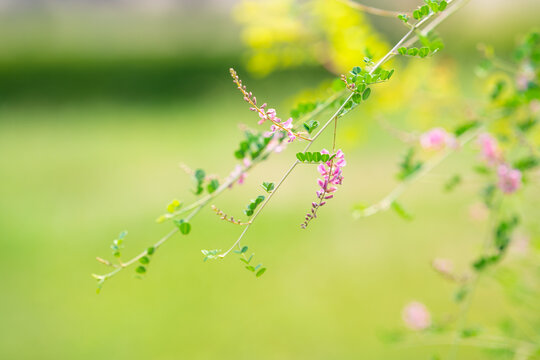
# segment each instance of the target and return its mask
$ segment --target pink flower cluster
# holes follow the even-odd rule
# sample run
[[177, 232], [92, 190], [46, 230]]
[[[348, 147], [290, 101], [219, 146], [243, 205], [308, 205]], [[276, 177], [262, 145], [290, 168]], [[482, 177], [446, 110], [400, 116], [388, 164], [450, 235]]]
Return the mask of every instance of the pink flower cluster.
[[403, 321], [405, 322], [406, 326], [413, 330], [419, 331], [428, 328], [431, 324], [431, 317], [429, 312], [425, 306], [421, 303], [415, 301], [408, 304], [404, 309], [402, 315]]
[[[306, 214], [305, 222], [301, 224], [301, 227], [305, 229], [310, 221], [314, 218], [316, 218], [316, 213], [319, 207], [326, 205], [326, 200], [333, 198], [335, 190], [337, 192], [337, 185], [341, 185], [343, 180], [342, 168], [346, 165], [345, 154], [340, 150], [338, 150], [333, 159], [319, 165], [318, 170], [323, 179], [318, 179], [318, 184], [321, 188], [316, 192], [319, 202], [312, 202], [311, 212]], [[326, 154], [330, 155], [329, 151], [325, 149], [321, 150], [321, 154]]]
[[510, 168], [507, 164], [504, 164], [499, 165], [497, 170], [498, 178], [498, 186], [501, 191], [506, 194], [510, 194], [516, 191], [521, 187], [522, 181], [522, 175], [520, 170]]
[[428, 150], [440, 150], [446, 147], [455, 147], [457, 144], [455, 137], [444, 129], [439, 127], [430, 130], [424, 133], [420, 137], [420, 144], [423, 149]]
[[292, 118], [282, 121], [278, 116], [277, 118], [275, 109], [271, 109], [265, 110], [267, 104], [265, 103], [258, 109], [255, 107], [250, 107], [250, 110], [257, 111], [260, 118], [257, 124], [263, 124], [267, 120], [272, 121], [271, 130], [265, 133], [265, 137], [269, 137], [273, 135], [279, 135], [283, 131], [287, 134], [288, 138], [288, 142], [294, 141], [298, 136], [291, 130], [293, 129]]
[[484, 133], [478, 136], [478, 144], [480, 145], [483, 158], [488, 164], [492, 165], [502, 161], [502, 153], [500, 149], [497, 141], [494, 137], [487, 133]]
[[518, 190], [522, 184], [522, 175], [521, 171], [510, 167], [504, 160], [501, 150], [496, 139], [488, 133], [482, 133], [478, 139], [479, 146], [480, 144], [482, 156], [489, 166], [497, 166], [498, 186], [501, 191], [506, 194], [511, 194]]

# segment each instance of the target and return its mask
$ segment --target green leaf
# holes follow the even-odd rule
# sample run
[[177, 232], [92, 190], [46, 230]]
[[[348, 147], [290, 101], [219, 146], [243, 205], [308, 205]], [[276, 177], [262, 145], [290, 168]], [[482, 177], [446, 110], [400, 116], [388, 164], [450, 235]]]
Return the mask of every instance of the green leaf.
[[302, 162], [306, 161], [305, 160], [305, 154], [301, 152], [298, 152], [296, 155], [297, 159]]
[[362, 98], [361, 94], [357, 93], [355, 93], [352, 97], [352, 101], [357, 104], [359, 104], [361, 102]]
[[144, 256], [140, 258], [139, 261], [142, 264], [148, 264], [150, 262], [150, 258], [146, 256]]
[[216, 191], [219, 187], [219, 181], [216, 179], [211, 179], [207, 186], [207, 190], [210, 194]]
[[174, 220], [174, 222], [177, 226], [182, 234], [187, 235], [191, 231], [191, 227], [190, 223], [185, 221], [186, 220], [180, 219], [182, 220]]
[[274, 190], [275, 186], [276, 185], [272, 182], [263, 182], [262, 186], [264, 190], [268, 193], [272, 192]]
[[418, 10], [414, 10], [413, 13], [413, 17], [417, 20], [419, 20], [422, 16], [421, 12], [419, 11], [421, 10], [416, 9]]
[[405, 47], [402, 47], [398, 48], [398, 53], [402, 55], [406, 55], [407, 53], [407, 48]]
[[147, 249], [147, 254], [149, 255], [153, 255], [155, 251], [155, 247], [152, 246]]
[[429, 48], [427, 47], [423, 47], [421, 48], [420, 48], [419, 52], [419, 56], [422, 58], [426, 57], [429, 53]]
[[371, 91], [371, 90], [372, 89], [368, 88], [363, 92], [362, 97], [362, 98], [364, 101], [368, 99], [370, 95]]
[[461, 330], [461, 334], [460, 334], [462, 338], [468, 338], [477, 336], [480, 332], [481, 331], [477, 328], [465, 328]]
[[481, 124], [477, 121], [475, 121], [473, 120], [460, 125], [454, 130], [454, 134], [457, 136], [460, 136], [472, 129], [476, 128]]
[[308, 133], [312, 133], [320, 124], [319, 122], [314, 120], [310, 120], [310, 121], [304, 123], [303, 126], [308, 132]]
[[355, 68], [354, 66], [351, 72], [352, 74], [357, 75], [361, 73], [362, 71], [362, 70], [359, 66], [355, 66]]
[[418, 55], [419, 51], [418, 48], [414, 47], [413, 48], [409, 48], [407, 51], [407, 55], [414, 56]]
[[401, 217], [404, 219], [409, 221], [413, 219], [413, 216], [402, 207], [398, 202], [394, 201], [391, 204], [391, 208]]
[[444, 188], [445, 191], [448, 192], [452, 191], [455, 187], [461, 183], [461, 176], [457, 174], [455, 174], [445, 183]]
[[422, 15], [425, 16], [429, 14], [430, 10], [428, 6], [427, 5], [423, 5], [420, 9]]
[[267, 270], [264, 266], [263, 268], [261, 268], [257, 271], [256, 276], [258, 278], [262, 276], [266, 271]]
[[405, 23], [408, 23], [409, 18], [408, 17], [406, 14], [400, 14], [397, 16], [398, 18], [399, 19]]
[[306, 161], [311, 162], [313, 158], [313, 154], [310, 152], [306, 152], [304, 153]]
[[321, 161], [324, 162], [328, 162], [330, 158], [330, 155], [328, 154], [322, 154], [322, 156]]
[[145, 267], [141, 265], [142, 266], [138, 266], [135, 270], [137, 273], [142, 274], [146, 273], [146, 267]]
[[518, 160], [513, 163], [513, 167], [518, 170], [523, 171], [529, 170], [538, 166], [540, 163], [539, 159], [533, 156], [527, 156], [529, 157], [525, 157]]
[[320, 152], [314, 152], [313, 155], [313, 161], [316, 162], [320, 162], [322, 157]]
[[439, 3], [439, 11], [441, 11], [445, 10], [448, 4], [447, 1], [443, 0]]

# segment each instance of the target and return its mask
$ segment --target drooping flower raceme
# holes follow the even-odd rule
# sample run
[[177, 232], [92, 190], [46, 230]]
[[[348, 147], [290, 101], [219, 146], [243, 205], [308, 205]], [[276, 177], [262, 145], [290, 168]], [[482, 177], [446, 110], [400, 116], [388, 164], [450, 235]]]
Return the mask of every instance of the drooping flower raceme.
[[445, 129], [438, 127], [439, 128], [434, 128], [424, 133], [420, 137], [420, 144], [423, 149], [428, 150], [440, 150], [446, 147], [454, 147], [457, 143], [455, 138], [452, 134], [448, 133]]
[[[346, 165], [345, 154], [340, 150], [338, 150], [332, 159], [319, 165], [317, 169], [323, 179], [317, 179], [320, 188], [316, 193], [319, 202], [312, 202], [311, 211], [306, 214], [305, 221], [300, 226], [305, 229], [310, 221], [317, 216], [316, 214], [319, 207], [326, 205], [326, 200], [333, 198], [335, 190], [337, 192], [337, 185], [342, 185], [343, 177], [342, 168]], [[324, 149], [319, 153], [330, 155], [329, 150]]]
[[428, 328], [431, 324], [431, 317], [429, 312], [426, 307], [422, 303], [414, 301], [408, 304], [404, 309], [402, 315], [404, 323], [405, 321], [406, 326], [413, 330], [419, 331]]
[[498, 182], [498, 186], [501, 191], [506, 194], [510, 194], [515, 192], [521, 187], [522, 183], [522, 175], [520, 170], [514, 169], [510, 167], [506, 164], [502, 164], [497, 167]]
[[235, 70], [231, 68], [230, 71], [233, 81], [244, 96], [243, 98], [250, 106], [250, 110], [258, 113], [259, 119], [258, 124], [260, 125], [269, 120], [272, 124], [269, 132], [265, 133], [266, 138], [273, 135], [277, 135], [283, 132], [288, 136], [288, 142], [291, 142], [299, 138], [310, 140], [310, 139], [304, 137], [300, 134], [293, 131], [292, 117], [286, 120], [279, 119], [276, 114], [276, 110], [272, 108], [267, 108], [267, 104], [265, 103], [260, 106], [257, 105], [257, 100], [251, 91], [248, 92], [246, 87], [239, 78]]

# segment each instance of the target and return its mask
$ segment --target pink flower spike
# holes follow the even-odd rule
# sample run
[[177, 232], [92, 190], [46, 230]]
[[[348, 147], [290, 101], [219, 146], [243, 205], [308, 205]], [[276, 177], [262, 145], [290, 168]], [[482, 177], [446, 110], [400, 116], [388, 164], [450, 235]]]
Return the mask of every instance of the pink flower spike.
[[426, 307], [422, 303], [414, 301], [408, 304], [404, 309], [402, 315], [403, 321], [405, 322], [406, 326], [413, 330], [417, 331], [427, 329], [431, 324], [431, 317], [429, 312]]
[[488, 164], [492, 165], [502, 160], [502, 154], [496, 139], [488, 133], [484, 133], [478, 136], [478, 144], [480, 145], [483, 158], [488, 162]]

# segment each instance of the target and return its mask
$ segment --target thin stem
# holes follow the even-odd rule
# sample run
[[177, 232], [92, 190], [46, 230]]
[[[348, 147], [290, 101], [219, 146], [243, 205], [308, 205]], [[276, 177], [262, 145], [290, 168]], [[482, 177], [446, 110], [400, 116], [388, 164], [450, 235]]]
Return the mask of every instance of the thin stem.
[[259, 214], [264, 208], [269, 201], [293, 170], [299, 163], [297, 159], [293, 164], [288, 170], [277, 184], [275, 188], [261, 205], [257, 210], [250, 221], [246, 226], [241, 234], [234, 244], [224, 253], [219, 255], [222, 259], [226, 256], [238, 245], [239, 245], [241, 240], [245, 234]]
[[[424, 166], [420, 170], [413, 174], [394, 188], [392, 191], [378, 202], [362, 210], [356, 210], [352, 213], [354, 218], [368, 217], [382, 211], [388, 210], [394, 201], [398, 199], [411, 185], [430, 172], [447, 158], [451, 154], [456, 151], [453, 149], [447, 149], [446, 151], [426, 162]], [[468, 133], [462, 136], [462, 140], [460, 141], [460, 145], [465, 145], [479, 135], [483, 128], [480, 128], [475, 131]]]
[[[476, 272], [468, 291], [466, 300], [461, 309], [459, 323], [456, 330], [450, 351], [449, 358], [451, 360], [456, 360], [458, 355], [461, 331], [465, 328], [467, 320], [468, 313], [472, 304], [472, 299], [478, 285], [481, 273], [480, 272]], [[486, 236], [482, 248], [481, 255], [485, 254], [489, 248], [489, 245], [491, 241], [491, 233], [495, 224], [496, 216], [502, 204], [502, 198], [490, 212], [490, 216]]]

